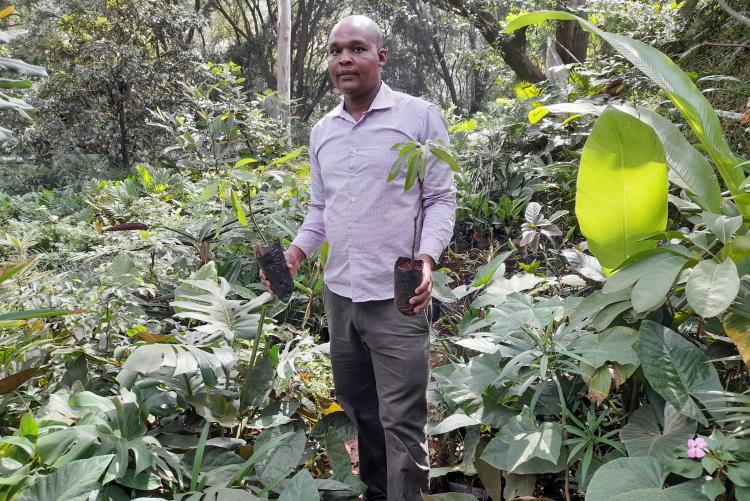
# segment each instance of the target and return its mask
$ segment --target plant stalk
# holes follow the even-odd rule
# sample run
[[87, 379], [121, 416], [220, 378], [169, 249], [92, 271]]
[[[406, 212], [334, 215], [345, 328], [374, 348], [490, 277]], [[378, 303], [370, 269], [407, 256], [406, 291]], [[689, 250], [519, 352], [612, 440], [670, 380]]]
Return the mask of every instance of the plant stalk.
[[416, 268], [415, 267], [415, 255], [416, 249], [417, 227], [418, 221], [421, 214], [423, 203], [423, 181], [419, 179], [419, 202], [417, 212], [414, 218], [413, 227], [413, 233], [411, 253], [411, 261], [412, 269]]
[[248, 204], [250, 217], [253, 225], [257, 232], [261, 237], [264, 243], [264, 244], [268, 245], [268, 241], [256, 221], [252, 205], [252, 195], [249, 185], [247, 190], [248, 194]]
[[258, 328], [256, 335], [253, 345], [250, 362], [250, 370], [255, 366], [256, 358], [259, 346], [261, 336], [263, 331], [263, 327], [266, 315], [267, 307], [262, 307], [261, 310], [259, 323]]

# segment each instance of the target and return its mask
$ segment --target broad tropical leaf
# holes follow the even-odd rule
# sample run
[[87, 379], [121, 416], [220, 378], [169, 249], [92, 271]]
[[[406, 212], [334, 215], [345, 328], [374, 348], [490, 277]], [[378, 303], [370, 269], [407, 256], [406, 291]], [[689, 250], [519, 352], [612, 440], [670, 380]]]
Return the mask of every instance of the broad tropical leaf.
[[175, 301], [171, 303], [173, 307], [181, 309], [174, 316], [201, 321], [203, 325], [198, 325], [195, 330], [206, 335], [211, 339], [218, 335], [222, 335], [230, 341], [237, 337], [243, 339], [253, 339], [257, 333], [260, 314], [252, 312], [271, 299], [270, 294], [265, 293], [250, 301], [231, 300], [226, 297], [232, 292], [230, 286], [226, 280], [220, 277], [219, 284], [211, 280], [187, 280], [182, 283], [195, 288], [191, 290], [183, 288]]
[[605, 268], [616, 268], [629, 257], [647, 249], [655, 247], [656, 242], [643, 239], [651, 234], [665, 230], [667, 218], [667, 196], [668, 182], [664, 151], [658, 138], [650, 127], [627, 114], [610, 107], [605, 110], [597, 121], [584, 147], [579, 171], [576, 198], [576, 212], [582, 232], [588, 240], [589, 248]]
[[0, 57], [0, 67], [19, 73], [39, 77], [47, 77], [48, 75], [44, 67], [28, 64], [21, 60], [4, 57]]
[[314, 479], [308, 470], [303, 468], [294, 477], [284, 484], [284, 489], [278, 501], [320, 501], [320, 497]]
[[645, 43], [621, 35], [605, 32], [586, 20], [565, 12], [555, 11], [538, 11], [517, 17], [508, 23], [505, 32], [511, 32], [524, 27], [547, 20], [565, 20], [578, 21], [584, 29], [601, 37], [645, 74], [667, 94], [696, 135], [717, 166], [727, 187], [733, 195], [739, 194], [745, 171], [738, 165], [742, 162], [732, 152], [723, 134], [718, 116], [712, 106], [686, 73], [666, 55]]
[[325, 437], [326, 445], [333, 474], [330, 478], [347, 485], [353, 490], [361, 493], [366, 490], [366, 485], [359, 480], [352, 472], [351, 463], [351, 459], [345, 445], [344, 440], [340, 433], [334, 430], [330, 430]]
[[638, 356], [635, 350], [638, 339], [637, 332], [629, 327], [616, 326], [599, 333], [591, 334], [579, 337], [569, 346], [569, 350], [579, 354], [589, 364], [595, 368], [601, 367], [608, 362], [616, 362], [622, 364], [639, 364]]
[[735, 344], [749, 372], [750, 370], [750, 319], [742, 315], [730, 311], [723, 319], [723, 324], [726, 334]]
[[146, 344], [137, 347], [128, 357], [116, 378], [122, 387], [129, 388], [134, 384], [138, 374], [143, 375], [150, 375], [158, 372], [172, 378], [184, 374], [191, 375], [200, 373], [204, 384], [213, 388], [218, 382], [218, 378], [222, 376], [229, 376], [229, 370], [236, 360], [236, 356], [230, 348], [214, 348], [212, 353], [189, 345], [165, 344]]
[[596, 472], [590, 482], [586, 494], [586, 501], [632, 501], [638, 499], [644, 500], [675, 501], [698, 501], [707, 499], [700, 493], [700, 487], [690, 482], [664, 489], [663, 485], [668, 473], [664, 469], [659, 459], [648, 457], [629, 457], [616, 459], [601, 466]]
[[646, 273], [641, 276], [633, 288], [631, 295], [631, 300], [633, 308], [636, 312], [647, 312], [659, 308], [664, 302], [680, 272], [687, 262], [684, 257], [671, 254], [659, 254], [658, 266], [649, 267]]
[[670, 178], [678, 185], [696, 194], [696, 202], [709, 211], [719, 212], [721, 203], [721, 189], [715, 173], [711, 165], [699, 151], [689, 143], [677, 126], [654, 111], [641, 107], [618, 106], [617, 108], [630, 114], [652, 127], [654, 131], [661, 141], [664, 150], [667, 163], [670, 169]]
[[437, 435], [446, 433], [464, 427], [479, 425], [480, 423], [479, 419], [471, 417], [461, 412], [459, 413], [452, 414], [435, 426], [430, 427], [429, 431], [429, 435]]
[[730, 257], [721, 263], [717, 263], [711, 259], [701, 261], [691, 272], [686, 285], [686, 295], [688, 302], [698, 315], [707, 318], [714, 317], [725, 311], [732, 303], [739, 293], [740, 281], [736, 266]]
[[[291, 473], [297, 466], [304, 452], [306, 440], [304, 429], [298, 429], [293, 436], [286, 440], [284, 445], [272, 448], [258, 458], [255, 466], [258, 477], [267, 484], [275, 480], [280, 476]], [[265, 445], [292, 431], [294, 427], [290, 424], [283, 426], [264, 430], [258, 437], [254, 446], [259, 449]]]
[[703, 402], [709, 410], [717, 406], [714, 404], [708, 405], [711, 398], [707, 392], [721, 392], [722, 388], [716, 369], [703, 351], [670, 329], [654, 322], [645, 319], [640, 327], [640, 358], [644, 373], [651, 387], [668, 402], [672, 404], [678, 412], [707, 426], [708, 422], [695, 400]]
[[[710, 163], [695, 147], [690, 144], [676, 125], [652, 110], [646, 108], [623, 105], [614, 105], [615, 108], [640, 120], [651, 127], [659, 138], [665, 151], [665, 159], [670, 170], [669, 175], [670, 180], [677, 185], [695, 194], [695, 200], [702, 208], [714, 212], [719, 212], [721, 204], [721, 189], [715, 173]], [[547, 109], [552, 113], [567, 114], [571, 113], [600, 115], [606, 108], [605, 106], [596, 106], [584, 101], [580, 101], [573, 103], [561, 103], [548, 105]]]
[[109, 465], [113, 457], [112, 455], [105, 455], [69, 462], [53, 473], [38, 478], [33, 485], [19, 500], [24, 501], [60, 500], [71, 501], [83, 501], [89, 499], [89, 494], [101, 488], [99, 480], [102, 475]]
[[724, 215], [711, 213], [712, 212], [703, 212], [702, 217], [703, 221], [706, 226], [722, 243], [726, 244], [737, 231], [742, 227], [743, 221], [742, 216], [729, 217]]
[[489, 443], [481, 455], [482, 460], [499, 469], [513, 473], [525, 474], [555, 472], [559, 471], [565, 467], [565, 462], [561, 461], [562, 429], [559, 423], [548, 422], [537, 424], [535, 419], [529, 408], [525, 407], [523, 411], [508, 422]]
[[620, 437], [630, 456], [647, 456], [665, 460], [675, 459], [685, 447], [687, 440], [694, 437], [697, 427], [696, 422], [678, 413], [671, 404], [667, 403], [664, 408], [664, 415], [658, 419], [653, 408], [648, 405], [643, 406], [632, 414], [627, 424], [620, 430]]

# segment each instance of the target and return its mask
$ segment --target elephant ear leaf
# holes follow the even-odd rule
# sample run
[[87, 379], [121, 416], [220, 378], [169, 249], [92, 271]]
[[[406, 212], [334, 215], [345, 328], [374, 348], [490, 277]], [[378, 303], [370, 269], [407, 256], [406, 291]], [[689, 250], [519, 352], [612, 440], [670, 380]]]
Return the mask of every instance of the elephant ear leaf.
[[90, 498], [91, 493], [101, 488], [100, 478], [112, 460], [113, 455], [103, 455], [81, 460], [72, 461], [65, 464], [55, 472], [38, 478], [30, 489], [21, 497], [21, 501], [46, 500], [57, 500], [84, 501]]
[[635, 499], [669, 501], [698, 501], [706, 498], [701, 492], [700, 483], [693, 481], [665, 488], [663, 485], [668, 473], [659, 459], [651, 457], [627, 457], [616, 459], [605, 464], [596, 471], [588, 487], [586, 494], [586, 501], [629, 501]]
[[710, 396], [722, 392], [722, 388], [717, 371], [703, 350], [697, 347], [677, 333], [666, 327], [649, 320], [642, 321], [639, 336], [639, 355], [644, 374], [650, 386], [682, 415], [697, 421], [705, 426], [709, 423], [697, 403], [701, 403], [709, 412], [719, 415], [718, 404]]
[[588, 240], [589, 248], [605, 268], [613, 269], [622, 264], [627, 258], [655, 246], [657, 242], [643, 238], [666, 229], [668, 178], [664, 151], [660, 141], [651, 127], [622, 111], [609, 107], [599, 117], [584, 147], [578, 177], [576, 200], [576, 212], [582, 232]]

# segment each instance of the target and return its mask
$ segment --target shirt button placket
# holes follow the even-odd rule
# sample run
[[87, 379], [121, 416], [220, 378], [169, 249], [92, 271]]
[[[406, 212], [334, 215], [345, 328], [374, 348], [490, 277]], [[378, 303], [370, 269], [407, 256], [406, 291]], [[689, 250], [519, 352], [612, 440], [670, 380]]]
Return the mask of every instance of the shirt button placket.
[[349, 149], [348, 153], [349, 175], [347, 181], [347, 196], [351, 205], [347, 215], [347, 247], [348, 261], [351, 291], [349, 297], [353, 298], [354, 290], [356, 290], [356, 286], [353, 282], [353, 275], [351, 271], [353, 263], [353, 251], [354, 240], [352, 237], [352, 230], [354, 214], [353, 205], [354, 200], [353, 191], [354, 183], [357, 182], [353, 179], [355, 174], [354, 155], [355, 151], [354, 147], [356, 134], [356, 125], [350, 129], [349, 136]]

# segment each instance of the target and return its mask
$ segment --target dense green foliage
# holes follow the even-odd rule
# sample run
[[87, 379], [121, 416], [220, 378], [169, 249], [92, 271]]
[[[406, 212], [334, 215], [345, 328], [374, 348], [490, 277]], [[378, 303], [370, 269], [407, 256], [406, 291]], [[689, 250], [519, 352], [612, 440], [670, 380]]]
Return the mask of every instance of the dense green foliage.
[[[457, 170], [458, 206], [455, 238], [433, 275], [441, 316], [431, 330], [430, 447], [433, 500], [540, 498], [606, 500], [750, 500], [750, 267], [747, 84], [712, 60], [715, 38], [695, 39], [692, 49], [674, 37], [713, 36], [725, 26], [737, 52], [748, 29], [717, 6], [691, 1], [657, 5], [652, 2], [590, 3], [588, 20], [565, 12], [523, 10], [518, 3], [457, 2], [460, 21], [429, 3], [393, 0], [366, 6], [376, 16], [381, 13], [399, 54], [390, 75], [445, 105], [453, 146], [401, 144], [402, 157], [390, 174], [420, 182], [425, 157], [434, 154]], [[12, 53], [49, 69], [0, 56], [0, 67], [29, 76], [0, 79], [4, 144], [0, 183], [0, 500], [156, 499], [313, 501], [356, 498], [365, 488], [352, 471], [349, 443], [356, 432], [334, 400], [321, 295], [327, 247], [305, 261], [287, 305], [269, 296], [260, 283], [252, 247], [268, 237], [290, 242], [306, 210], [309, 164], [304, 144], [308, 123], [334, 100], [316, 69], [321, 40], [303, 30], [295, 33], [296, 51], [307, 50], [312, 59], [298, 61], [296, 115], [289, 135], [268, 87], [274, 16], [253, 18], [254, 1], [65, 0], [18, 5], [33, 33], [13, 40]], [[590, 33], [588, 60], [561, 65], [553, 45], [545, 42], [553, 19], [574, 22]], [[520, 29], [531, 53], [546, 54], [546, 82], [517, 82], [502, 60]], [[295, 15], [322, 31], [347, 9], [322, 3], [298, 3]], [[501, 22], [507, 33], [480, 30], [488, 16]], [[241, 67], [224, 56], [255, 48], [253, 52]], [[433, 66], [414, 73], [417, 55], [436, 58]], [[440, 49], [449, 51], [452, 73], [439, 64]], [[231, 24], [241, 11], [247, 24]]]

